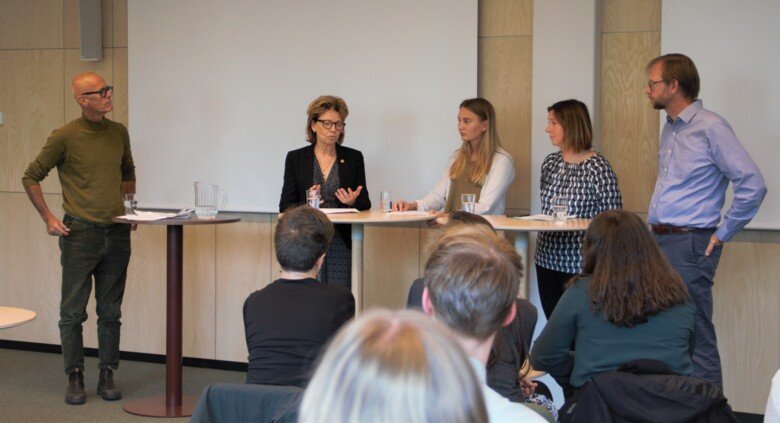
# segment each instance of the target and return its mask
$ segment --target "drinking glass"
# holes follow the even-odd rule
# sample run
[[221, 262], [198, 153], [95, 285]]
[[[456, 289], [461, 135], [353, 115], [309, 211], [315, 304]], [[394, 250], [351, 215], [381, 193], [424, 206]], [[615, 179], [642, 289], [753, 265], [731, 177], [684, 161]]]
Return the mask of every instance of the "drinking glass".
[[465, 212], [471, 213], [475, 213], [476, 195], [474, 194], [461, 194], [461, 210]]
[[321, 198], [320, 195], [320, 191], [318, 190], [307, 190], [306, 194], [307, 200], [307, 204], [311, 207], [317, 209], [321, 208], [320, 207]]
[[135, 215], [135, 210], [137, 206], [137, 201], [135, 197], [135, 193], [125, 193], [123, 196], [123, 200], [125, 211], [125, 215]]
[[556, 196], [551, 199], [551, 204], [553, 219], [556, 223], [565, 223], [568, 217], [568, 197], [564, 196]]
[[390, 199], [390, 192], [388, 191], [381, 191], [380, 193], [380, 197], [381, 209], [383, 212], [387, 212], [391, 211], [392, 207], [392, 203]]

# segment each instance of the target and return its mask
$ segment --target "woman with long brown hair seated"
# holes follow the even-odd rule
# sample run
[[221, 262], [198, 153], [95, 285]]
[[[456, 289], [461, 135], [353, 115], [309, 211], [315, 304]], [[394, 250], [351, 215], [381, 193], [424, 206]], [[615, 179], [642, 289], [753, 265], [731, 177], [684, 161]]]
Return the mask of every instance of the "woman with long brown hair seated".
[[534, 369], [546, 371], [559, 381], [567, 381], [573, 388], [578, 388], [600, 373], [618, 368], [621, 364], [638, 359], [651, 359], [663, 362], [673, 371], [681, 375], [690, 375], [693, 369], [691, 357], [694, 342], [695, 312], [694, 306], [680, 277], [671, 267], [643, 221], [633, 213], [619, 210], [601, 212], [592, 221], [585, 235], [583, 249], [584, 271], [572, 280], [532, 349], [531, 360]]

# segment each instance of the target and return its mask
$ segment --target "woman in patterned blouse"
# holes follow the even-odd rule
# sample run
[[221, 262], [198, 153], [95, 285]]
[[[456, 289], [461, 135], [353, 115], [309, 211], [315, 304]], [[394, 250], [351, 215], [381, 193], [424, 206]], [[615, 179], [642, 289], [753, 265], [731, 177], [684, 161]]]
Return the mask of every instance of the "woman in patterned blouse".
[[[586, 105], [578, 100], [571, 99], [558, 102], [548, 108], [548, 124], [546, 129], [552, 144], [561, 150], [547, 156], [542, 165], [540, 186], [542, 213], [552, 215], [551, 201], [553, 197], [568, 197], [568, 214], [583, 218], [591, 218], [602, 211], [622, 208], [622, 199], [616, 175], [605, 157], [592, 149], [592, 126]], [[542, 232], [538, 235], [535, 260], [539, 293], [545, 316], [549, 318], [563, 293], [565, 283], [581, 271], [581, 253], [584, 231], [567, 232]]]

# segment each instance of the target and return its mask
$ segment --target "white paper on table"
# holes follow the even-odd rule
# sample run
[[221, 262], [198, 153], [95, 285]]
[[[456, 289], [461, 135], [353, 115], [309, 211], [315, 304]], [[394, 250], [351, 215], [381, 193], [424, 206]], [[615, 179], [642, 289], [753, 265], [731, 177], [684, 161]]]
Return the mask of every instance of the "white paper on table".
[[387, 212], [387, 215], [391, 217], [395, 216], [397, 217], [420, 216], [426, 216], [431, 215], [431, 213], [427, 211], [422, 211], [410, 210], [408, 211], [393, 211]]
[[165, 219], [170, 218], [186, 218], [195, 209], [183, 209], [176, 213], [168, 213], [147, 211], [139, 210], [135, 210], [135, 215], [124, 215], [119, 217], [127, 220], [136, 221], [152, 221]]
[[[552, 215], [541, 214], [538, 214], [534, 215], [514, 217], [514, 219], [523, 220], [549, 221], [553, 221], [554, 219]], [[575, 215], [568, 215], [567, 214], [566, 219], [574, 219], [578, 217]]]
[[320, 208], [319, 210], [324, 213], [327, 214], [333, 214], [354, 213], [359, 213], [359, 210], [358, 210], [354, 208]]

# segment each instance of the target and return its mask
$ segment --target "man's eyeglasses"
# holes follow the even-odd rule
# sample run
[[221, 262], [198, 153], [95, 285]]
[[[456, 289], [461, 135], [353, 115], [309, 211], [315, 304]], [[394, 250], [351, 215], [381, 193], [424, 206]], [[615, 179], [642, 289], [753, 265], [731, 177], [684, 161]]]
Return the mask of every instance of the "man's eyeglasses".
[[336, 129], [340, 131], [342, 131], [345, 127], [346, 123], [344, 122], [336, 122], [329, 120], [315, 120], [318, 122], [322, 124], [322, 125], [325, 129], [329, 129], [333, 126], [335, 125]]
[[658, 80], [656, 81], [648, 80], [647, 83], [648, 86], [651, 91], [653, 90], [655, 85], [659, 83], [664, 83], [667, 81], [663, 80]]
[[106, 98], [108, 94], [108, 93], [112, 93], [114, 88], [113, 86], [107, 86], [105, 87], [100, 89], [100, 90], [89, 92], [82, 93], [81, 95], [99, 94], [101, 98]]

